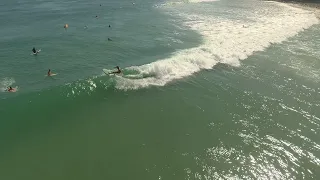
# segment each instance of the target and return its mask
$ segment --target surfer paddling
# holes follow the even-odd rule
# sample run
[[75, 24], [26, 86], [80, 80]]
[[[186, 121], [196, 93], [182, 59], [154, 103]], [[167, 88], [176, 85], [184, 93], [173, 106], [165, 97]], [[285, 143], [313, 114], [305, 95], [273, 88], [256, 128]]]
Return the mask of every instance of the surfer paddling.
[[118, 69], [117, 70], [113, 72], [108, 73], [110, 74], [120, 74], [122, 72], [120, 68], [119, 67], [119, 66], [114, 67]]
[[9, 92], [13, 92], [15, 90], [11, 87], [12, 86], [8, 87], [7, 91]]

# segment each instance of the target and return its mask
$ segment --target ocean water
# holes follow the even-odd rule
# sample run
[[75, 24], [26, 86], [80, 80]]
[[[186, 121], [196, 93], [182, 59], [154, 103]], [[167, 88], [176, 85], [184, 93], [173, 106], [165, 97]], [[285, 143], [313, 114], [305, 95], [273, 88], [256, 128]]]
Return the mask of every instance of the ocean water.
[[[12, 180], [127, 179], [187, 180], [236, 179], [318, 179], [320, 175], [320, 85], [320, 30], [319, 21], [311, 12], [279, 3], [253, 0], [223, 0], [219, 1], [201, 0], [138, 0], [134, 1], [118, 0], [104, 1], [100, 0], [90, 1], [5, 0], [0, 2], [0, 99], [0, 179]], [[120, 76], [105, 76], [102, 69], [111, 69], [118, 65], [125, 73]], [[36, 56], [30, 54], [32, 47], [43, 50]], [[5, 92], [8, 86], [16, 87], [18, 92], [12, 93]], [[58, 76], [45, 77], [49, 68]], [[69, 29], [62, 28], [67, 22]]]

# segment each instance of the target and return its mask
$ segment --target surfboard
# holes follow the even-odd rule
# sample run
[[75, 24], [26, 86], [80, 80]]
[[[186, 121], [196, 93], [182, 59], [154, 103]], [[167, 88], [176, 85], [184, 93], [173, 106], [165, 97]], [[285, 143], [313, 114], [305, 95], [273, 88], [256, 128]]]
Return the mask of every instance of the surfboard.
[[113, 71], [108, 69], [103, 69], [103, 72], [107, 75], [112, 75], [110, 73]]
[[54, 76], [58, 74], [59, 73], [53, 73], [49, 76], [48, 75], [47, 73], [45, 76], [49, 77]]
[[17, 87], [13, 88], [11, 89], [13, 90], [7, 90], [7, 92], [16, 92], [17, 91]]
[[103, 72], [107, 75], [112, 76], [116, 75], [117, 76], [122, 76], [123, 74], [124, 73], [117, 74], [116, 72], [115, 74], [111, 72], [117, 71], [115, 70], [103, 69]]
[[16, 89], [14, 87], [12, 90], [8, 90], [8, 92], [16, 92]]

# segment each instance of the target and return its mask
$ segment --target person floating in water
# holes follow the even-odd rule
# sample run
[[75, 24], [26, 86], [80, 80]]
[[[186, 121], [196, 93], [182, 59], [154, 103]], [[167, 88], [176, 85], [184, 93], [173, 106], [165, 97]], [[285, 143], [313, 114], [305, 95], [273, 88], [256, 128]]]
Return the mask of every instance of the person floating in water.
[[47, 75], [50, 76], [52, 75], [52, 73], [50, 69], [49, 68]]
[[112, 41], [109, 37], [108, 40], [108, 41]]
[[122, 72], [120, 68], [119, 67], [119, 66], [114, 67], [117, 68], [117, 71], [115, 71], [108, 74], [120, 74]]
[[109, 25], [109, 28], [111, 28], [111, 25]]
[[10, 92], [15, 90], [10, 86], [11, 87], [8, 87], [7, 91]]
[[34, 48], [36, 47], [33, 47], [32, 51], [35, 55], [37, 53], [36, 49]]

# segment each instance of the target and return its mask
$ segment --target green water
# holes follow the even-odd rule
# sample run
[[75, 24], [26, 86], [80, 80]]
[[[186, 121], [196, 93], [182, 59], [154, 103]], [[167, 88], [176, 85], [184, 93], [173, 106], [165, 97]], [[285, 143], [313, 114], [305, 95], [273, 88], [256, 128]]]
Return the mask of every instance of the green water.
[[[182, 66], [179, 54], [174, 53], [199, 46], [205, 41], [211, 39], [190, 28], [182, 25], [185, 20], [178, 16], [171, 16], [183, 10], [192, 10], [201, 14], [209, 14], [220, 19], [222, 23], [231, 21], [236, 24], [237, 19], [246, 18], [242, 13], [236, 18], [229, 13], [260, 7], [267, 10], [271, 5], [253, 1], [245, 1], [239, 4], [228, 1], [201, 3], [168, 3], [137, 1], [134, 6], [129, 1], [95, 2], [76, 1], [64, 4], [41, 1], [39, 6], [26, 3], [25, 6], [11, 2], [5, 5], [8, 12], [25, 13], [42, 21], [35, 31], [30, 23], [1, 11], [10, 20], [0, 16], [8, 30], [2, 29], [0, 33], [5, 36], [0, 40], [6, 46], [0, 50], [0, 74], [2, 86], [9, 85], [18, 86], [18, 91], [14, 93], [2, 92], [0, 104], [0, 177], [7, 180], [26, 179], [62, 179], [226, 179], [315, 179], [319, 178], [320, 149], [318, 132], [320, 128], [319, 45], [319, 25], [314, 25], [278, 44], [273, 43], [262, 51], [256, 51], [237, 63], [224, 63], [223, 55], [217, 54], [220, 60], [211, 68], [202, 67], [208, 61], [191, 61], [203, 69], [190, 74], [191, 66], [186, 65], [189, 69], [178, 69], [181, 74], [189, 74], [181, 78], [171, 79], [161, 72], [165, 71], [175, 77], [176, 64]], [[124, 68], [135, 67], [144, 73], [150, 73], [146, 78], [130, 80], [102, 75], [102, 68], [112, 68], [116, 64]], [[29, 55], [35, 39], [43, 51], [36, 57]], [[55, 78], [44, 78], [48, 67], [59, 73]], [[24, 22], [29, 34], [14, 33], [13, 26], [19, 32], [24, 31], [16, 27]], [[246, 47], [247, 51], [260, 43], [263, 36], [253, 38], [256, 44]], [[70, 23], [67, 32], [59, 25], [71, 20], [76, 24]], [[148, 71], [143, 65], [151, 62], [152, 70]], [[99, 14], [99, 20], [94, 18], [98, 8], [102, 5]], [[162, 61], [173, 56], [180, 61], [167, 61]], [[56, 29], [48, 27], [56, 21]], [[230, 29], [226, 28], [230, 35], [235, 35]], [[187, 54], [194, 57], [201, 59], [199, 55]], [[84, 30], [82, 24], [86, 24], [89, 28]], [[109, 37], [113, 38], [112, 42], [105, 41]], [[211, 8], [217, 11], [213, 13], [208, 12]], [[251, 7], [252, 2], [260, 5]], [[256, 30], [249, 28], [253, 35]], [[161, 85], [167, 78], [171, 80]], [[160, 61], [164, 64], [152, 64]], [[220, 30], [217, 35], [225, 33]], [[134, 89], [130, 87], [142, 87]], [[236, 36], [231, 38], [237, 40]]]

